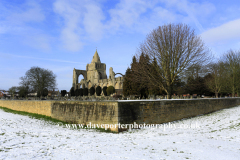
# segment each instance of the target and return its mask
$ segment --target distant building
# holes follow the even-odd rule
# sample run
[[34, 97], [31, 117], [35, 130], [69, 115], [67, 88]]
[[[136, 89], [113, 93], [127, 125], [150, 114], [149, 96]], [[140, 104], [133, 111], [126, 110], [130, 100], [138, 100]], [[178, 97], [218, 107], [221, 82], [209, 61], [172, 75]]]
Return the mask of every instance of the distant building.
[[4, 97], [4, 92], [2, 91], [0, 91], [0, 97]]
[[48, 96], [51, 97], [55, 97], [61, 94], [60, 93], [59, 91], [48, 91]]
[[[73, 81], [72, 88], [73, 86], [75, 90], [79, 88], [86, 88], [90, 89], [91, 87], [95, 87], [99, 86], [102, 88], [105, 86], [114, 86], [115, 89], [118, 94], [120, 94], [122, 93], [123, 85], [123, 77], [119, 77], [115, 78], [115, 72], [113, 72], [113, 68], [111, 66], [109, 69], [109, 77], [107, 77], [106, 72], [106, 65], [105, 63], [101, 63], [100, 58], [98, 54], [97, 50], [96, 50], [91, 63], [86, 65], [86, 70], [79, 70], [74, 68], [73, 73]], [[84, 79], [83, 79], [79, 82], [78, 76], [83, 75]], [[123, 74], [117, 73], [118, 74], [122, 75]]]
[[34, 97], [37, 96], [37, 92], [30, 92], [32, 93], [28, 93], [29, 98], [30, 97]]

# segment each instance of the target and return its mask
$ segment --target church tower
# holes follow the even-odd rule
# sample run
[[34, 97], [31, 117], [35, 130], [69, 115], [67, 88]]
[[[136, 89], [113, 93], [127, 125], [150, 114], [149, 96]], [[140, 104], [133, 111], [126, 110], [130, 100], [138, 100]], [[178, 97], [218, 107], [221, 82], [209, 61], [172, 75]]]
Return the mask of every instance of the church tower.
[[98, 83], [98, 80], [103, 79], [107, 79], [106, 70], [106, 65], [105, 63], [101, 63], [100, 58], [98, 54], [97, 49], [94, 55], [91, 63], [89, 65], [88, 63], [86, 67], [87, 75], [87, 79], [91, 81], [92, 84]]
[[[106, 71], [106, 65], [105, 63], [101, 63], [100, 57], [97, 51], [98, 50], [96, 50], [93, 56], [91, 63], [86, 65], [86, 70], [73, 69], [73, 79], [72, 88], [73, 86], [75, 90], [81, 88], [86, 88], [90, 89], [91, 87], [95, 87], [100, 86], [101, 88], [111, 86], [111, 85], [115, 87], [115, 89], [118, 94], [122, 94], [123, 78], [124, 77], [119, 77], [115, 78], [115, 72], [114, 72], [112, 67], [110, 67], [109, 72], [109, 78], [107, 78]], [[83, 75], [84, 79], [81, 79], [80, 81], [79, 76], [82, 75]]]

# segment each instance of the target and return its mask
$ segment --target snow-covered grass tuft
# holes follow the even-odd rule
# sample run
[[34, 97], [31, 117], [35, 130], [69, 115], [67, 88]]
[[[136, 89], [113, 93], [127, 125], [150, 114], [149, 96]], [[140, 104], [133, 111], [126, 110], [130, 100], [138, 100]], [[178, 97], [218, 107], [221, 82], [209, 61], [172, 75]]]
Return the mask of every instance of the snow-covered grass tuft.
[[[0, 110], [0, 159], [221, 159], [239, 159], [240, 155], [240, 106], [226, 109], [206, 115], [173, 122], [171, 124], [177, 128], [149, 128], [137, 129], [116, 134], [111, 133], [99, 132], [92, 129], [88, 130], [82, 129], [69, 129], [65, 127], [39, 119], [34, 119], [26, 116], [9, 113]], [[191, 124], [198, 124], [197, 128], [180, 128], [179, 126], [189, 125]]]

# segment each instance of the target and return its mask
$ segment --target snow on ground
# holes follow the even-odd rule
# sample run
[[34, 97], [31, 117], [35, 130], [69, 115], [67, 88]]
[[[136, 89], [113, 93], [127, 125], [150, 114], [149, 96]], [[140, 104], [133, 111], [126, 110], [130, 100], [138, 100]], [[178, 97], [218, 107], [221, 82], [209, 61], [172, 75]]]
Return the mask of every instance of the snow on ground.
[[[71, 129], [41, 120], [33, 119], [25, 116], [8, 113], [0, 110], [0, 159], [76, 159], [152, 159], [232, 159], [240, 159], [240, 106], [223, 110], [206, 115], [174, 122], [170, 124], [177, 128], [143, 128], [117, 134], [115, 133], [107, 133], [99, 132], [93, 129], [89, 130], [83, 129]], [[182, 127], [191, 124], [197, 125], [187, 129]]]

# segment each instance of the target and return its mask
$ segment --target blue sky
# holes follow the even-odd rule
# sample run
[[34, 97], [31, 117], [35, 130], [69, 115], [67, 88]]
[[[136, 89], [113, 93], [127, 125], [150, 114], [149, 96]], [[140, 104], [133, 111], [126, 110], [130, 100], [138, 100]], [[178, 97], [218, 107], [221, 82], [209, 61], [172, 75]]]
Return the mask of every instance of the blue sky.
[[201, 36], [205, 43], [211, 50], [216, 59], [230, 49], [236, 50], [240, 50], [240, 0], [234, 0], [152, 0], [49, 0], [0, 0], [0, 63], [1, 67], [0, 76], [0, 89], [8, 90], [11, 86], [18, 86], [20, 81], [20, 77], [25, 75], [26, 71], [35, 66], [51, 70], [57, 75], [57, 88], [60, 90], [69, 90], [72, 85], [72, 74], [73, 68], [86, 70], [86, 64], [90, 63], [97, 47], [101, 62], [106, 64], [107, 68], [107, 74], [110, 67], [116, 72], [124, 73], [131, 62], [132, 57], [135, 53], [140, 43], [144, 41], [146, 37], [151, 31], [159, 26], [170, 23], [184, 23], [189, 25]]

